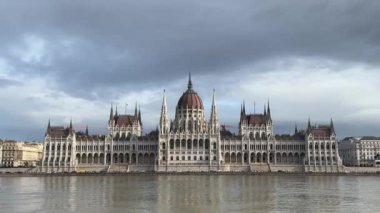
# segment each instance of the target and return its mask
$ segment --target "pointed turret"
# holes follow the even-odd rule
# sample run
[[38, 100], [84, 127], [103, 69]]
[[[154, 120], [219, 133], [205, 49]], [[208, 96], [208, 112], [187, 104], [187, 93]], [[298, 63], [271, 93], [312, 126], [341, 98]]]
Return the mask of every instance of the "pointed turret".
[[267, 112], [268, 116], [271, 116], [270, 108], [270, 104], [268, 99], [268, 103]]
[[216, 101], [215, 92], [215, 88], [213, 91], [213, 96], [211, 109], [210, 122], [210, 129], [212, 133], [216, 133], [218, 132], [220, 128], [219, 127], [219, 123], [217, 113]]
[[138, 118], [140, 123], [140, 125], [142, 125], [141, 116], [141, 109], [139, 104], [138, 114]]
[[245, 101], [243, 99], [243, 115], [247, 114], [246, 113], [245, 108]]
[[69, 133], [70, 135], [74, 134], [73, 124], [72, 123], [72, 119], [70, 119], [69, 129]]
[[137, 101], [135, 104], [135, 114], [133, 115], [138, 116]]
[[119, 116], [118, 115], [117, 104], [116, 106], [115, 113], [115, 117]]
[[46, 134], [46, 135], [50, 135], [51, 129], [50, 119], [49, 117], [48, 124]]
[[166, 94], [164, 89], [163, 94], [163, 96], [161, 112], [160, 121], [160, 132], [161, 134], [168, 133], [169, 131], [169, 124], [167, 108]]
[[89, 134], [88, 125], [87, 127], [86, 125], [85, 133], [88, 137]]
[[49, 117], [47, 130], [50, 131], [51, 126], [50, 122], [50, 118]]
[[113, 106], [111, 103], [110, 115], [109, 119], [110, 121], [113, 120]]
[[265, 103], [264, 105], [264, 116], [268, 115], [267, 114], [267, 111]]
[[331, 133], [335, 133], [334, 124], [333, 125], [333, 120], [331, 117], [330, 126]]
[[310, 118], [309, 116], [308, 123], [308, 128], [307, 126], [308, 131], [310, 131], [312, 127], [311, 126]]
[[299, 133], [298, 132], [297, 124], [295, 124], [295, 132], [294, 133], [295, 135]]

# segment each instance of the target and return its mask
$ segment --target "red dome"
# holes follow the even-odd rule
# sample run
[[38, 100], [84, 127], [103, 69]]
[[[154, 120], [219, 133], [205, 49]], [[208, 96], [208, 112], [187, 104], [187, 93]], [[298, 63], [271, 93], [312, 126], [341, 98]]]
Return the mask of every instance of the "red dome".
[[191, 76], [189, 72], [189, 76], [188, 87], [187, 91], [183, 93], [183, 94], [179, 100], [177, 105], [177, 109], [203, 109], [203, 104], [201, 99], [198, 95], [192, 88]]
[[178, 102], [177, 107], [177, 108], [182, 109], [187, 109], [185, 108], [192, 109], [203, 109], [203, 104], [201, 99], [197, 93], [193, 90], [192, 89], [188, 89], [181, 97]]

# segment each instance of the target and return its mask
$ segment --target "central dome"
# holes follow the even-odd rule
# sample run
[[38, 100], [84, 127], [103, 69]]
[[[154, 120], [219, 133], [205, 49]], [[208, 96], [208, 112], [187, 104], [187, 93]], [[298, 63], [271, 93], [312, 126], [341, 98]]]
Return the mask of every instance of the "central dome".
[[199, 96], [192, 88], [191, 76], [189, 74], [189, 78], [188, 87], [187, 91], [183, 93], [183, 94], [179, 100], [177, 105], [177, 109], [203, 109], [203, 104], [201, 99]]

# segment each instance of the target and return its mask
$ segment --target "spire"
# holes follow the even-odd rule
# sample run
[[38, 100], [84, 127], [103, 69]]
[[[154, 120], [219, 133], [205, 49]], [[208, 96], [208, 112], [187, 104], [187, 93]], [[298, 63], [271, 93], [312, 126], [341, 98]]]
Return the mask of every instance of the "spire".
[[48, 125], [47, 129], [50, 130], [51, 126], [50, 119], [50, 117], [48, 121]]
[[118, 116], [117, 106], [116, 104], [115, 115], [116, 116]]
[[310, 118], [309, 116], [308, 123], [308, 130], [311, 130], [311, 127]]
[[244, 116], [246, 114], [245, 111], [245, 101], [243, 99], [243, 112], [242, 110]]
[[49, 117], [48, 124], [46, 134], [50, 134], [51, 126], [50, 122], [50, 118]]
[[264, 116], [268, 115], [267, 114], [266, 109], [266, 105], [264, 103]]
[[192, 89], [193, 85], [192, 87], [191, 74], [192, 73], [189, 73], [188, 87], [189, 90]]
[[49, 117], [47, 129], [45, 136], [48, 135], [50, 135], [51, 131], [50, 119]]
[[140, 104], [139, 106], [138, 113], [138, 117], [140, 124], [142, 124], [141, 117], [141, 113]]
[[135, 107], [135, 116], [138, 116], [137, 103], [137, 102], [136, 100]]
[[88, 126], [86, 125], [85, 133], [88, 137], [89, 133]]
[[164, 89], [163, 94], [162, 107], [161, 111], [160, 122], [160, 129], [162, 134], [165, 133], [167, 133], [169, 131], [169, 127], [167, 107], [166, 94]]
[[109, 120], [113, 120], [113, 106], [111, 102], [111, 104], [110, 115]]
[[295, 134], [299, 133], [298, 132], [297, 124], [295, 124]]
[[212, 133], [217, 133], [219, 130], [219, 125], [217, 113], [216, 100], [215, 93], [215, 89], [213, 89], [213, 96], [211, 110], [210, 121], [210, 125]]
[[69, 124], [70, 133], [70, 135], [73, 130], [72, 119], [70, 119], [70, 126]]
[[271, 112], [270, 114], [270, 104], [268, 99], [268, 102], [267, 113], [270, 117]]
[[331, 117], [330, 126], [331, 132], [335, 132], [334, 126], [332, 118]]

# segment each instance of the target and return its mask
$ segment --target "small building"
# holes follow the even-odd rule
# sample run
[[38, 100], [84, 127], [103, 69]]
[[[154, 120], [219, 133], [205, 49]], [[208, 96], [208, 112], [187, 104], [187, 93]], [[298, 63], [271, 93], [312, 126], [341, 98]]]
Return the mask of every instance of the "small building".
[[4, 141], [0, 140], [0, 167], [4, 166], [2, 164], [2, 148], [3, 142]]
[[2, 142], [2, 150], [1, 165], [3, 167], [32, 167], [37, 166], [37, 163], [42, 159], [42, 153], [43, 145], [38, 143], [25, 142], [21, 141], [10, 140], [6, 140]]
[[347, 137], [340, 141], [339, 144], [340, 148], [339, 152], [345, 166], [374, 166], [375, 156], [380, 154], [380, 137], [368, 136], [364, 136], [362, 137]]

